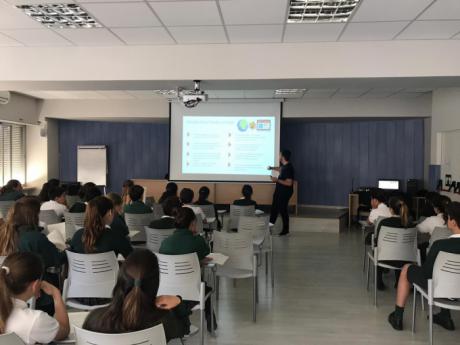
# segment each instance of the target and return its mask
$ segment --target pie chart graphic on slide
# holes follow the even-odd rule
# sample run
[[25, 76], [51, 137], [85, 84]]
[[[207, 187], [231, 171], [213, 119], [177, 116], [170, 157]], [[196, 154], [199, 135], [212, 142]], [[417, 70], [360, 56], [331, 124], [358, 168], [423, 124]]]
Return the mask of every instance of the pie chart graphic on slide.
[[248, 128], [248, 124], [247, 120], [243, 119], [242, 119], [238, 121], [237, 125], [239, 130], [243, 132], [247, 130]]

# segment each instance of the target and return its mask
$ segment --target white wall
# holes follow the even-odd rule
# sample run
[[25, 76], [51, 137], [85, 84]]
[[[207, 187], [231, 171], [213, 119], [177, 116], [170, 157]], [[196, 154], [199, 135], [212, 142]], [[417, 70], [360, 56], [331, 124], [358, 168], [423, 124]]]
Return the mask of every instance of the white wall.
[[26, 128], [26, 178], [27, 186], [38, 188], [40, 188], [43, 183], [47, 181], [48, 175], [48, 168], [47, 163], [48, 159], [47, 148], [47, 138], [40, 136], [40, 126], [36, 125], [28, 125]]

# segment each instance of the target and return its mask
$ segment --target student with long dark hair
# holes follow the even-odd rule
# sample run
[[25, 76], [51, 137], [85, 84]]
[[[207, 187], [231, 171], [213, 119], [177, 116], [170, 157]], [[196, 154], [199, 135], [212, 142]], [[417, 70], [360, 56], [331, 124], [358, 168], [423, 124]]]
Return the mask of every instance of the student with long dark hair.
[[164, 214], [160, 219], [153, 220], [150, 224], [150, 228], [159, 229], [171, 229], [175, 228], [175, 217], [177, 210], [181, 207], [181, 203], [178, 197], [174, 196], [169, 197], [162, 203]]
[[432, 197], [431, 202], [429, 202], [432, 208], [435, 215], [428, 217], [417, 225], [417, 230], [421, 233], [423, 233], [431, 235], [436, 227], [445, 227], [447, 222], [445, 214], [445, 210], [451, 201], [449, 197], [441, 195], [436, 195]]
[[41, 202], [46, 202], [50, 200], [49, 195], [50, 188], [59, 187], [60, 183], [61, 182], [57, 179], [53, 178], [46, 182], [44, 183], [40, 192], [38, 196]]
[[78, 253], [90, 254], [91, 253], [101, 253], [114, 251], [116, 255], [121, 254], [126, 258], [133, 250], [131, 245], [128, 239], [117, 232], [111, 230], [109, 225], [113, 223], [114, 214], [112, 201], [105, 197], [99, 196], [89, 201], [87, 206], [84, 223], [84, 228], [77, 231], [74, 235], [70, 243], [71, 251]]
[[[54, 244], [50, 242], [39, 225], [40, 200], [36, 197], [30, 196], [26, 196], [15, 202], [8, 214], [6, 222], [0, 226], [0, 256], [6, 256], [16, 252], [31, 252], [37, 254], [41, 259], [45, 268], [44, 280], [58, 286], [58, 277], [54, 274], [48, 273], [48, 269], [52, 267], [58, 267], [65, 262], [65, 254], [59, 251]], [[52, 301], [47, 295], [43, 295], [36, 303], [38, 309], [43, 310], [52, 315], [54, 312]]]
[[168, 198], [177, 196], [178, 188], [177, 184], [173, 182], [169, 182], [166, 186], [165, 190], [161, 196], [158, 202], [161, 204]]
[[122, 215], [123, 211], [123, 201], [120, 195], [114, 193], [110, 193], [106, 196], [112, 201], [114, 208], [114, 215], [113, 222], [109, 225], [112, 230], [125, 237], [129, 235], [129, 230], [127, 225]]
[[252, 186], [247, 184], [245, 184], [242, 188], [242, 198], [235, 200], [234, 200], [233, 204], [239, 206], [250, 206], [254, 205], [257, 209], [257, 205], [256, 201], [252, 200], [253, 190]]
[[122, 185], [122, 190], [121, 195], [123, 203], [123, 207], [129, 204], [131, 200], [129, 196], [129, 191], [132, 186], [134, 186], [134, 182], [132, 180], [128, 179], [129, 180], [125, 180]]
[[0, 201], [15, 201], [19, 199], [24, 196], [22, 184], [17, 180], [12, 179], [7, 182], [7, 184], [0, 189]]
[[174, 338], [181, 338], [189, 333], [190, 322], [188, 318], [189, 312], [181, 302], [181, 298], [176, 296], [157, 296], [160, 277], [158, 261], [156, 255], [145, 249], [133, 252], [122, 265], [119, 273], [117, 282], [113, 290], [113, 297], [109, 306], [94, 310], [88, 316], [82, 328], [92, 331], [111, 334], [133, 332], [150, 328], [159, 324], [163, 324], [167, 341]]
[[80, 199], [82, 200], [81, 202], [77, 202], [70, 208], [69, 212], [76, 213], [80, 213], [85, 212], [87, 203], [94, 198], [102, 195], [102, 193], [98, 187], [92, 182], [88, 182], [83, 185], [80, 190], [79, 195]]
[[124, 206], [124, 212], [131, 214], [141, 214], [152, 213], [152, 209], [143, 202], [142, 199], [144, 195], [144, 188], [139, 185], [133, 185], [129, 190], [128, 194], [130, 200], [129, 204]]
[[[40, 258], [34, 254], [25, 252], [27, 253], [13, 253], [6, 258], [0, 270], [0, 334], [13, 333], [17, 335], [27, 344], [44, 343], [44, 344], [65, 339], [68, 335], [70, 329], [67, 311], [59, 290], [51, 284], [41, 280], [44, 270]], [[28, 308], [27, 301], [33, 297], [37, 298], [40, 294], [40, 290], [52, 297], [55, 308], [55, 313], [54, 318], [43, 312], [38, 310], [32, 310]]]

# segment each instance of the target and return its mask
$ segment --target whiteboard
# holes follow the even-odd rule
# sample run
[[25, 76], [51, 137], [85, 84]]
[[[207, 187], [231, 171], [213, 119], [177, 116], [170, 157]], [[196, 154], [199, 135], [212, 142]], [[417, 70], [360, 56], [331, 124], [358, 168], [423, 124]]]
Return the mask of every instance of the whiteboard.
[[107, 170], [107, 147], [102, 145], [98, 146], [78, 146], [77, 151], [77, 180], [82, 183], [93, 182], [99, 186], [106, 186]]

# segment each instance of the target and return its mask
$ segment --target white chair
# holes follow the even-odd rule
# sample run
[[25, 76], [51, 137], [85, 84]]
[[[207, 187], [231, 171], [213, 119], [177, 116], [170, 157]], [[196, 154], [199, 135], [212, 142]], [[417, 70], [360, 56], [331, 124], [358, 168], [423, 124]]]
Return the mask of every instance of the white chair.
[[206, 224], [205, 228], [211, 230], [215, 230], [217, 227], [217, 220], [216, 216], [215, 207], [212, 203], [211, 205], [199, 205], [205, 215], [207, 220], [208, 220], [211, 218], [215, 219], [214, 220], [214, 222], [208, 223]]
[[157, 203], [153, 203], [152, 208], [154, 216], [154, 219], [160, 219], [163, 215], [164, 217], [164, 213], [163, 206], [161, 204]]
[[0, 335], [0, 345], [25, 345], [24, 341], [18, 336], [14, 333], [7, 333], [9, 334], [4, 334]]
[[414, 288], [413, 299], [412, 328], [412, 332], [415, 333], [416, 299], [418, 291], [423, 298], [427, 299], [429, 308], [429, 344], [433, 345], [433, 306], [439, 307], [447, 309], [460, 311], [460, 254], [455, 254], [444, 252], [439, 252], [437, 256], [433, 269], [433, 278], [428, 280], [428, 289], [425, 289], [413, 283]]
[[246, 206], [230, 205], [229, 229], [237, 229], [238, 227], [239, 218], [242, 216], [255, 216], [255, 207], [254, 205]]
[[429, 242], [429, 247], [427, 248], [427, 252], [429, 252], [434, 242], [438, 240], [445, 239], [449, 238], [452, 234], [452, 232], [446, 227], [436, 227], [432, 233]]
[[124, 215], [126, 223], [128, 227], [129, 231], [137, 231], [139, 232], [134, 238], [130, 239], [135, 242], [146, 242], [145, 226], [148, 226], [154, 219], [154, 213], [136, 214], [125, 213]]
[[[201, 344], [204, 344], [204, 335], [205, 303], [207, 299], [211, 297], [211, 292], [206, 295], [205, 288], [205, 283], [201, 281], [201, 273], [200, 264], [196, 253], [181, 255], [171, 255], [157, 254], [160, 271], [160, 283], [158, 295], [177, 295], [181, 296], [183, 300], [194, 301], [200, 303], [192, 310], [200, 310], [200, 330]], [[211, 311], [212, 309], [212, 298], [211, 301]]]
[[75, 326], [76, 345], [166, 345], [166, 339], [164, 329], [162, 324], [140, 331], [128, 333], [109, 334], [103, 333], [98, 333], [82, 329]]
[[[229, 257], [225, 264], [217, 267], [217, 277], [225, 277], [233, 279], [242, 279], [253, 278], [253, 321], [256, 322], [256, 307], [258, 295], [257, 268], [257, 259], [253, 249], [252, 237], [244, 233], [214, 232], [214, 252], [223, 254]], [[218, 283], [215, 291], [218, 293]]]
[[[414, 228], [393, 228], [382, 225], [378, 238], [376, 247], [373, 247], [373, 251], [368, 253], [367, 287], [369, 287], [369, 282], [370, 260], [373, 264], [374, 284], [374, 305], [377, 305], [377, 267], [387, 268], [393, 270], [401, 270], [402, 267], [391, 266], [383, 261], [399, 261], [416, 263], [421, 264], [420, 259], [420, 254], [417, 248], [417, 230]], [[374, 235], [372, 235], [372, 245], [375, 240]]]
[[72, 239], [72, 238], [77, 230], [84, 227], [85, 212], [80, 213], [64, 212], [65, 226], [65, 230], [66, 240], [68, 239]]
[[0, 256], [0, 268], [2, 266], [4, 261], [5, 261], [6, 257], [7, 256]]
[[154, 253], [159, 253], [160, 248], [163, 241], [164, 240], [173, 234], [176, 229], [175, 228], [167, 229], [159, 229], [151, 228], [145, 225], [144, 230], [145, 228], [146, 238], [146, 245], [149, 250]]
[[9, 210], [13, 205], [15, 201], [0, 201], [0, 219], [6, 219]]
[[74, 204], [78, 202], [82, 202], [81, 198], [77, 195], [67, 195], [65, 196], [67, 207], [70, 209]]
[[97, 254], [80, 254], [66, 251], [69, 266], [68, 277], [64, 282], [63, 293], [63, 299], [67, 306], [82, 310], [91, 310], [102, 307], [101, 305], [91, 306], [85, 305], [71, 299], [80, 298], [105, 298], [110, 299], [112, 296], [112, 290], [116, 283], [119, 266], [114, 252], [101, 253]]
[[60, 223], [62, 222], [62, 218], [58, 216], [54, 210], [41, 210], [39, 213], [39, 220], [47, 225], [50, 225]]
[[382, 220], [386, 218], [387, 217], [379, 216], [374, 223], [375, 224], [367, 224], [367, 221], [363, 221], [362, 225], [363, 237], [363, 244], [364, 248], [363, 259], [363, 273], [365, 272], [366, 268], [367, 254], [369, 249], [372, 248], [372, 244], [371, 246], [367, 245], [365, 241], [365, 234], [370, 232], [367, 230], [372, 230], [374, 233], [374, 237], [377, 238], [377, 231], [379, 224]]

